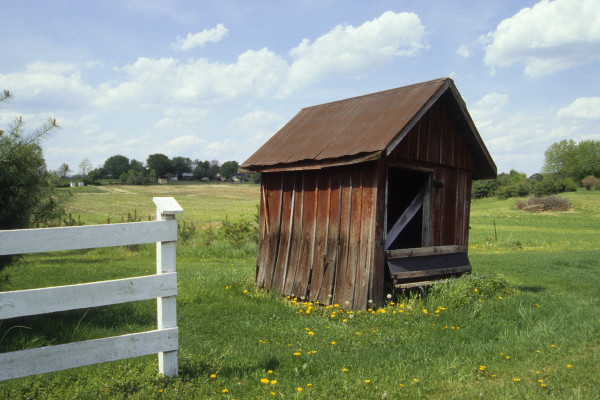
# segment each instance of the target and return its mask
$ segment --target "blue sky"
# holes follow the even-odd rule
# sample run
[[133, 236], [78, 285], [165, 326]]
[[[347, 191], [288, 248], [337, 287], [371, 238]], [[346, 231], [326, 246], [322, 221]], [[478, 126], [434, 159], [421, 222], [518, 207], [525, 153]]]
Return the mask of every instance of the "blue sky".
[[188, 1], [128, 0], [120, 1], [24, 1], [4, 3], [0, 37], [0, 88], [12, 91], [13, 100], [0, 106], [0, 127], [6, 127], [16, 115], [21, 115], [32, 130], [50, 116], [62, 127], [42, 143], [48, 167], [53, 170], [66, 162], [75, 173], [86, 156], [96, 168], [115, 153], [143, 161], [153, 152], [204, 160], [243, 161], [302, 108], [442, 77], [451, 77], [462, 95], [482, 137], [501, 173], [514, 169], [532, 174], [541, 170], [544, 150], [552, 143], [564, 139], [600, 139], [600, 4], [597, 0], [511, 1], [350, 1]]

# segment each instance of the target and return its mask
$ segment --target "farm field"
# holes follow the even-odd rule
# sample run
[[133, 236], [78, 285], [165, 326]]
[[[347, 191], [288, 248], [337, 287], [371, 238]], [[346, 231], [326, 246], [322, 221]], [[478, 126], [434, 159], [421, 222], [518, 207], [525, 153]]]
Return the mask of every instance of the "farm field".
[[[436, 286], [426, 299], [391, 298], [384, 308], [356, 313], [338, 306], [324, 307], [264, 292], [254, 287], [256, 245], [251, 239], [231, 241], [218, 233], [224, 220], [254, 222], [259, 198], [259, 185], [212, 185], [142, 186], [107, 186], [75, 189], [68, 211], [87, 224], [127, 221], [129, 212], [144, 220], [155, 217], [153, 196], [174, 196], [185, 211], [177, 220], [195, 224], [197, 232], [184, 243], [177, 243], [179, 354], [179, 378], [157, 378], [156, 355], [1, 382], [0, 398], [78, 398], [301, 399], [491, 398], [600, 399], [600, 191], [581, 191], [564, 194], [574, 205], [571, 211], [534, 214], [516, 210], [514, 200], [481, 199], [472, 201], [469, 255], [474, 273], [468, 277]], [[155, 270], [154, 245], [142, 245], [135, 249], [123, 247], [28, 255], [0, 272], [0, 291], [68, 284], [149, 274]], [[152, 329], [156, 323], [155, 301], [52, 314], [48, 316], [0, 321], [0, 352], [103, 337]]]

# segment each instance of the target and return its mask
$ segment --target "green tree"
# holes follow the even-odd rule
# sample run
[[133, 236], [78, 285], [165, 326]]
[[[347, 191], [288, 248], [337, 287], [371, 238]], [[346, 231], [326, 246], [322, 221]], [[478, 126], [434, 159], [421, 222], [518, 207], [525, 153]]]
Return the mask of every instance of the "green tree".
[[163, 178], [168, 174], [173, 173], [173, 166], [171, 161], [165, 154], [156, 153], [148, 156], [146, 163], [148, 168], [154, 170], [158, 178]]
[[239, 164], [235, 161], [227, 161], [222, 164], [220, 168], [220, 172], [222, 179], [229, 181], [237, 173], [239, 168]]
[[115, 155], [110, 157], [104, 162], [103, 171], [103, 175], [114, 179], [118, 179], [122, 174], [127, 172], [130, 168], [129, 158], [121, 155]]
[[220, 164], [218, 160], [213, 160], [209, 163], [209, 167], [206, 176], [207, 177], [211, 180], [215, 180], [217, 176], [217, 175], [220, 171]]
[[576, 167], [578, 176], [573, 176], [573, 180], [581, 180], [588, 176], [600, 176], [600, 141], [585, 140], [578, 143], [577, 148]]
[[57, 170], [56, 173], [59, 178], [63, 179], [67, 178], [68, 173], [71, 171], [67, 163], [63, 163]]
[[183, 173], [192, 173], [192, 161], [190, 158], [182, 157], [174, 157], [171, 161], [173, 172], [180, 179]]
[[586, 140], [576, 143], [572, 140], [562, 140], [562, 141], [554, 143], [548, 147], [544, 154], [545, 158], [542, 172], [552, 174], [556, 174], [562, 178], [568, 177], [578, 182], [586, 176], [593, 175], [600, 175], [600, 141]]
[[[59, 218], [63, 213], [62, 204], [66, 197], [55, 194], [54, 189], [55, 176], [47, 170], [40, 143], [41, 139], [58, 126], [54, 119], [50, 119], [34, 132], [28, 134], [24, 132], [24, 124], [22, 118], [18, 117], [6, 130], [0, 130], [0, 229], [15, 229], [26, 228], [46, 223]], [[6, 101], [10, 96], [9, 91], [4, 91], [0, 97], [0, 102]]]
[[209, 161], [205, 161], [195, 160], [194, 162], [195, 166], [193, 172], [194, 178], [199, 179], [206, 178], [210, 168], [210, 163]]

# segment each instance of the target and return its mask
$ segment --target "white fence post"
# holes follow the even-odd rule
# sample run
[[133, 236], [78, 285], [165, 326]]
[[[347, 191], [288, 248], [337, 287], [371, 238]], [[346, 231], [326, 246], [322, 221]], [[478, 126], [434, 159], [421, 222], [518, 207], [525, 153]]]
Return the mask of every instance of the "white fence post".
[[[165, 242], [156, 242], [157, 274], [176, 272], [176, 241], [169, 241]], [[157, 312], [158, 330], [177, 327], [176, 312], [176, 296], [157, 297]], [[169, 197], [154, 197], [153, 200], [157, 208], [157, 221], [174, 220], [176, 214], [182, 214], [183, 210], [173, 198]], [[177, 359], [177, 351], [159, 352], [158, 355], [159, 374], [171, 377], [177, 375], [178, 364]]]

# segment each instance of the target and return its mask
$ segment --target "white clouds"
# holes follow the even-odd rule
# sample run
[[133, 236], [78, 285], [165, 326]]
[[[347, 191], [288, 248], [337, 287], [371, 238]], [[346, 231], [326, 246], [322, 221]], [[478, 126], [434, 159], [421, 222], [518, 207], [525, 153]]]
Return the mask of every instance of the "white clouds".
[[266, 48], [258, 50], [248, 50], [239, 55], [235, 63], [223, 63], [202, 59], [192, 59], [185, 63], [173, 58], [152, 59], [141, 57], [134, 63], [118, 69], [127, 74], [127, 79], [115, 86], [101, 85], [96, 104], [103, 105], [137, 102], [148, 105], [166, 101], [180, 103], [229, 99], [245, 95], [260, 99], [273, 96], [287, 97], [296, 89], [303, 88], [329, 77], [353, 78], [374, 72], [396, 57], [413, 57], [428, 46], [425, 40], [425, 30], [416, 14], [408, 13], [396, 14], [388, 11], [379, 17], [358, 27], [338, 25], [328, 33], [318, 38], [312, 44], [307, 38], [289, 52], [293, 59], [291, 64], [283, 57]]
[[196, 47], [204, 47], [208, 43], [216, 43], [221, 41], [228, 33], [228, 29], [222, 24], [218, 24], [214, 29], [206, 29], [200, 32], [194, 34], [190, 33], [184, 38], [178, 36], [175, 42], [170, 46], [176, 50], [180, 50], [184, 51], [192, 49]]
[[43, 105], [49, 103], [65, 107], [78, 107], [87, 102], [93, 91], [92, 87], [84, 82], [80, 71], [84, 66], [68, 63], [35, 62], [27, 65], [23, 71], [6, 74], [0, 74], [0, 87], [9, 89], [15, 97]]
[[417, 15], [413, 13], [401, 13], [397, 14], [388, 10], [379, 17], [365, 23], [358, 27], [347, 25], [338, 25], [328, 33], [318, 38], [312, 44], [309, 39], [304, 39], [299, 45], [291, 50], [290, 54], [294, 60], [290, 67], [288, 81], [284, 93], [287, 93], [293, 89], [317, 82], [329, 77], [336, 76], [351, 78], [360, 76], [378, 69], [384, 64], [397, 57], [412, 57], [416, 55], [422, 50], [428, 48], [425, 29]]
[[591, 62], [600, 60], [600, 3], [596, 0], [543, 0], [531, 8], [524, 8], [512, 17], [502, 21], [494, 31], [484, 37], [490, 44], [485, 48], [486, 54], [484, 60], [486, 65], [494, 67], [509, 67], [516, 63], [524, 62], [524, 74], [530, 78], [537, 78]]
[[474, 104], [470, 109], [470, 114], [479, 129], [486, 127], [493, 123], [492, 119], [508, 102], [509, 97], [505, 94], [495, 93], [490, 93], [485, 96]]
[[461, 56], [467, 58], [471, 56], [472, 54], [471, 47], [465, 44], [461, 44], [461, 46], [457, 49], [456, 53]]
[[577, 99], [569, 105], [560, 109], [557, 113], [558, 118], [565, 118], [587, 120], [596, 120], [600, 121], [600, 97], [583, 97]]

